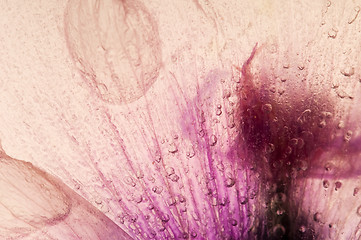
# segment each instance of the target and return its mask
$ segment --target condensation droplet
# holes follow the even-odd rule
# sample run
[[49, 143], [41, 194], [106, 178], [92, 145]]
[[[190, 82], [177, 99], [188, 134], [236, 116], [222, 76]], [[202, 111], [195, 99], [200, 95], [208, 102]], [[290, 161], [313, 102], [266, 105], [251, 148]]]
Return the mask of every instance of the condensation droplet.
[[160, 153], [158, 152], [156, 152], [155, 155], [155, 161], [159, 163], [161, 161], [162, 157]]
[[189, 238], [189, 234], [187, 232], [183, 232], [181, 235], [181, 238], [184, 239], [188, 239]]
[[336, 191], [341, 188], [342, 184], [342, 183], [338, 181], [336, 182], [335, 183], [335, 191]]
[[265, 152], [266, 154], [270, 154], [270, 153], [274, 152], [275, 148], [274, 144], [270, 143], [268, 143], [265, 148]]
[[323, 128], [327, 125], [325, 120], [322, 120], [322, 121], [318, 123], [318, 127], [321, 128]]
[[348, 66], [346, 67], [345, 68], [341, 70], [341, 74], [342, 74], [347, 77], [349, 77], [353, 75], [354, 75], [355, 70], [354, 67]]
[[176, 153], [178, 150], [177, 145], [176, 147], [175, 143], [171, 143], [169, 146], [168, 151], [171, 153]]
[[219, 116], [222, 114], [222, 110], [218, 108], [216, 110], [216, 115]]
[[240, 203], [243, 205], [247, 203], [248, 201], [247, 197], [243, 196], [241, 196], [240, 199]]
[[357, 18], [360, 11], [360, 6], [359, 8], [358, 6], [354, 8], [354, 10], [349, 17], [348, 22], [348, 24], [352, 24], [356, 19]]
[[141, 170], [137, 170], [136, 175], [136, 176], [138, 179], [142, 179], [144, 176], [144, 172]]
[[234, 186], [236, 182], [234, 178], [233, 177], [229, 177], [227, 178], [225, 184], [226, 182], [226, 187], [230, 187]]
[[333, 28], [330, 30], [329, 29], [328, 36], [330, 38], [335, 39], [337, 36], [337, 31], [338, 33], [337, 29]]
[[340, 121], [337, 126], [338, 129], [340, 129], [344, 128], [345, 125], [343, 121]]
[[170, 219], [169, 215], [167, 214], [165, 214], [161, 216], [161, 221], [165, 223], [169, 221]]
[[348, 130], [344, 136], [344, 140], [345, 142], [349, 142], [351, 139], [353, 133], [350, 129], [349, 132]]
[[263, 112], [268, 114], [268, 113], [272, 112], [272, 105], [270, 104], [265, 104], [262, 106], [262, 110]]
[[133, 178], [134, 177], [128, 176], [127, 175], [124, 179], [124, 180], [126, 184], [131, 186], [134, 187], [136, 186], [136, 184]]
[[353, 195], [354, 196], [356, 196], [358, 194], [359, 190], [359, 188], [354, 188]]
[[283, 209], [278, 209], [276, 212], [276, 214], [280, 216], [284, 214], [285, 212], [285, 210]]
[[304, 225], [300, 226], [299, 231], [299, 232], [304, 233], [305, 233], [307, 229]]
[[361, 217], [361, 205], [357, 208], [357, 212], [356, 212], [359, 217]]
[[217, 137], [215, 135], [211, 135], [210, 140], [210, 144], [211, 146], [215, 146], [217, 142]]
[[169, 177], [171, 180], [171, 181], [176, 182], [178, 181], [180, 177], [178, 175], [174, 174]]
[[321, 222], [322, 216], [322, 214], [318, 212], [316, 212], [313, 217], [314, 221], [317, 222]]
[[163, 190], [163, 187], [162, 186], [158, 187], [156, 186], [152, 188], [152, 191], [157, 194], [161, 194]]
[[204, 137], [205, 135], [205, 133], [203, 129], [201, 129], [198, 131], [198, 135], [201, 137]]
[[185, 203], [186, 202], [186, 198], [182, 195], [180, 195], [179, 194], [178, 199], [180, 203]]
[[303, 171], [306, 171], [308, 168], [308, 163], [306, 161], [302, 160], [301, 160], [299, 164], [299, 169]]
[[230, 115], [228, 119], [228, 127], [230, 128], [234, 128], [235, 126], [234, 118], [233, 115]]
[[197, 236], [197, 233], [194, 231], [191, 232], [191, 237], [194, 238], [198, 237]]
[[299, 122], [301, 124], [306, 123], [310, 118], [312, 111], [309, 109], [307, 109], [303, 111], [297, 120], [297, 122]]
[[175, 173], [175, 171], [173, 167], [167, 167], [166, 170], [167, 175], [169, 176]]
[[328, 188], [330, 184], [328, 180], [324, 180], [323, 182], [323, 186], [324, 188]]
[[285, 230], [284, 226], [280, 225], [281, 224], [277, 224], [277, 225], [273, 227], [272, 232], [273, 230], [273, 235], [277, 237], [278, 238], [282, 238], [284, 235], [286, 231]]
[[271, 87], [270, 85], [269, 91], [273, 93], [277, 92], [276, 91], [276, 86], [272, 85]]
[[187, 158], [193, 158], [191, 157], [195, 156], [195, 152], [193, 147], [191, 147], [186, 153]]
[[333, 166], [332, 164], [328, 162], [329, 163], [324, 164], [326, 165], [324, 166], [326, 171], [331, 171]]
[[168, 202], [168, 206], [172, 206], [176, 205], [177, 201], [176, 203], [176, 198], [172, 197], [169, 198], [167, 204]]
[[276, 195], [275, 193], [274, 200], [274, 201], [279, 203], [283, 203], [285, 202], [287, 198], [285, 194], [283, 193], [277, 193]]
[[236, 226], [238, 224], [236, 220], [232, 218], [230, 220], [229, 218], [229, 222], [232, 226]]

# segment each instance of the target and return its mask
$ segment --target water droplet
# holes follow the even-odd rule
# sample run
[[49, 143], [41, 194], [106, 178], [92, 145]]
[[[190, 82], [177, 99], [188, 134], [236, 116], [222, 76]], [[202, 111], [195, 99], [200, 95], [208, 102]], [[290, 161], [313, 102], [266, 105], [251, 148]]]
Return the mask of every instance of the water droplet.
[[156, 186], [152, 188], [152, 191], [156, 193], [157, 194], [161, 194], [163, 190], [163, 187], [162, 186], [158, 187]]
[[226, 183], [226, 187], [230, 187], [234, 186], [236, 182], [234, 178], [232, 177], [228, 177], [225, 182]]
[[328, 188], [330, 184], [328, 180], [324, 180], [323, 182], [323, 186], [324, 188]]
[[167, 204], [168, 202], [168, 206], [172, 206], [176, 205], [177, 201], [176, 203], [176, 198], [172, 197], [169, 198]]
[[175, 171], [173, 167], [167, 167], [166, 170], [167, 175], [169, 176], [175, 173]]
[[236, 226], [238, 224], [236, 220], [232, 218], [230, 220], [229, 218], [229, 222], [232, 226]]
[[198, 237], [197, 236], [197, 233], [194, 231], [191, 232], [191, 237], [194, 238]]
[[138, 179], [142, 179], [144, 176], [144, 172], [141, 170], [137, 170], [136, 175], [136, 176]]
[[272, 112], [272, 105], [270, 104], [265, 104], [262, 106], [262, 110], [263, 112], [268, 114], [268, 113]]
[[353, 12], [351, 14], [348, 19], [348, 24], [352, 24], [356, 19], [360, 11], [360, 7], [356, 6], [358, 7], [355, 7]]
[[225, 206], [229, 203], [229, 199], [227, 197], [224, 197], [220, 198], [218, 202], [220, 206]]
[[290, 155], [292, 152], [292, 148], [289, 146], [288, 146], [285, 151], [286, 155]]
[[355, 70], [354, 67], [349, 66], [345, 67], [345, 68], [341, 70], [341, 72], [344, 76], [349, 77], [353, 75], [354, 75]]
[[309, 109], [307, 109], [303, 111], [297, 120], [297, 122], [300, 122], [298, 123], [303, 124], [310, 120], [311, 115], [312, 111]]
[[216, 165], [216, 166], [219, 171], [223, 172], [225, 168], [222, 162], [221, 162]]
[[132, 222], [133, 223], [137, 221], [138, 217], [138, 215], [136, 214], [132, 215], [129, 215], [128, 218], [129, 222]]
[[336, 182], [335, 183], [335, 191], [336, 191], [341, 188], [342, 184], [342, 183], [338, 181]]
[[247, 197], [243, 196], [241, 196], [240, 199], [240, 203], [243, 205], [247, 203], [248, 201]]
[[235, 127], [235, 124], [233, 115], [230, 115], [228, 119], [228, 127], [231, 128]]
[[359, 190], [359, 188], [354, 188], [353, 195], [354, 196], [356, 196], [358, 194]]
[[284, 94], [285, 93], [285, 89], [279, 89], [278, 92], [280, 96]]
[[340, 121], [337, 126], [338, 129], [340, 129], [344, 128], [345, 125], [343, 121]]
[[99, 205], [102, 204], [102, 200], [100, 198], [96, 198], [95, 201], [95, 203]]
[[215, 146], [217, 142], [217, 137], [215, 135], [211, 135], [210, 140], [210, 144], [211, 146]]
[[172, 180], [170, 181], [177, 182], [178, 181], [180, 177], [178, 175], [174, 174], [168, 177]]
[[304, 233], [305, 233], [307, 229], [304, 225], [300, 226], [299, 231], [299, 232]]
[[147, 178], [150, 182], [154, 183], [155, 182], [155, 178], [151, 176], [147, 176], [149, 177]]
[[293, 138], [291, 139], [289, 144], [294, 147], [295, 145], [296, 147], [298, 143], [298, 139], [297, 138]]
[[323, 120], [322, 121], [318, 123], [318, 127], [320, 128], [324, 128], [326, 126], [326, 122], [327, 121]]
[[161, 221], [165, 223], [169, 221], [170, 219], [168, 214], [165, 214], [161, 216]]
[[177, 145], [176, 147], [175, 143], [171, 143], [169, 146], [168, 151], [171, 153], [176, 153], [178, 150]]
[[155, 154], [155, 161], [159, 163], [160, 162], [162, 158], [160, 153], [157, 151]]
[[327, 171], [331, 171], [333, 167], [332, 163], [329, 163], [329, 162], [325, 164], [325, 170]]
[[315, 222], [321, 222], [322, 216], [322, 214], [318, 212], [315, 213], [313, 218]]
[[187, 232], [183, 232], [181, 235], [181, 238], [184, 239], [188, 239], [189, 238], [189, 234]]
[[357, 212], [356, 212], [358, 216], [360, 216], [361, 218], [361, 207], [360, 205], [357, 209]]
[[269, 91], [273, 93], [277, 92], [276, 91], [276, 86], [272, 85], [271, 87], [270, 85]]
[[344, 141], [347, 142], [349, 142], [351, 139], [353, 132], [349, 130], [350, 131], [347, 131], [344, 137]]
[[328, 34], [329, 38], [335, 39], [337, 36], [337, 31], [338, 33], [337, 29], [333, 28], [330, 30], [329, 30]]
[[218, 201], [216, 197], [213, 197], [210, 202], [212, 206], [217, 206], [218, 205]]
[[283, 209], [278, 209], [276, 212], [277, 216], [278, 214], [279, 216], [284, 214], [285, 212], [285, 210]]
[[222, 110], [218, 108], [217, 107], [216, 114], [218, 116], [220, 116], [222, 114]]
[[180, 203], [185, 203], [186, 202], [186, 198], [182, 195], [180, 195], [179, 194], [178, 199]]
[[137, 195], [134, 197], [134, 201], [139, 204], [140, 203], [143, 201], [143, 196], [141, 195]]
[[129, 176], [126, 176], [124, 179], [124, 180], [126, 184], [131, 186], [134, 187], [136, 186], [136, 184], [133, 177]]
[[190, 147], [190, 148], [186, 153], [187, 158], [192, 158], [195, 154], [194, 148], [192, 147]]
[[106, 85], [102, 83], [98, 83], [97, 82], [96, 87], [100, 95], [106, 95], [108, 93], [108, 89]]
[[204, 137], [205, 135], [205, 133], [203, 129], [199, 130], [198, 134], [200, 137]]
[[306, 161], [302, 160], [301, 160], [299, 164], [299, 169], [303, 171], [306, 171], [308, 168], [308, 163]]
[[279, 203], [283, 203], [285, 202], [287, 198], [285, 194], [283, 193], [277, 193], [276, 195], [275, 193], [274, 200], [274, 201]]
[[270, 154], [270, 153], [274, 152], [275, 148], [274, 144], [270, 143], [268, 143], [265, 148], [265, 152], [266, 154]]
[[278, 224], [277, 225], [273, 227], [272, 232], [273, 230], [273, 235], [278, 238], [282, 238], [284, 236], [285, 232], [286, 232], [284, 227], [282, 225]]

